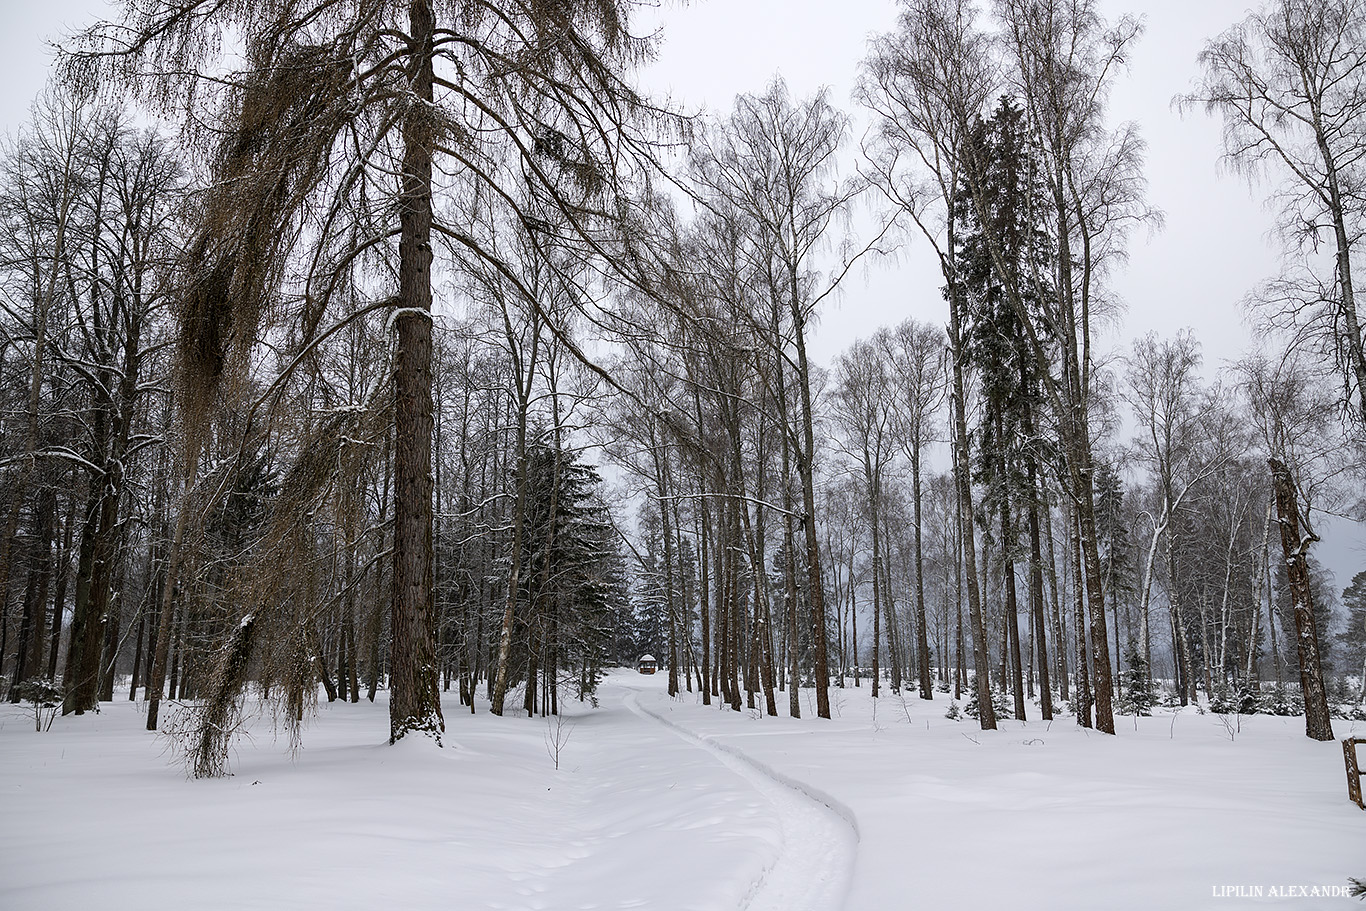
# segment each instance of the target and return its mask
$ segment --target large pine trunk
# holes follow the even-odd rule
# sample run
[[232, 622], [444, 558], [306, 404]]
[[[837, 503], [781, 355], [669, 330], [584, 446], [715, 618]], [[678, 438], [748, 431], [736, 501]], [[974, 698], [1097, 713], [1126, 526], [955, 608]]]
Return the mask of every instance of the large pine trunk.
[[403, 193], [400, 203], [399, 307], [394, 372], [396, 392], [394, 466], [395, 477], [394, 552], [391, 612], [391, 743], [415, 729], [438, 737], [445, 727], [440, 708], [434, 636], [431, 451], [433, 434], [431, 285], [432, 179], [433, 138], [429, 120], [433, 94], [433, 56], [434, 16], [429, 0], [413, 0], [409, 7], [412, 52], [410, 78], [413, 97], [403, 122]]

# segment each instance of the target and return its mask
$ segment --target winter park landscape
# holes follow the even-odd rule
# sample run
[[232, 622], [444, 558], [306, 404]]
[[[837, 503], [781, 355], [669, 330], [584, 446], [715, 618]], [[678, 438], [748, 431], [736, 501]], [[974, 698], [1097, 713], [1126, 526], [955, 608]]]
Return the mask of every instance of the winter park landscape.
[[685, 909], [689, 910], [1366, 908], [1366, 339], [1359, 300], [1366, 253], [1366, 0], [745, 0], [70, 0], [0, 10], [0, 736], [0, 909]]
[[[9, 707], [0, 734], [6, 817], [25, 824], [2, 837], [6, 869], [0, 903], [5, 908], [244, 908], [731, 909], [937, 908], [1140, 909], [1238, 906], [1234, 890], [1325, 887], [1340, 896], [1362, 857], [1361, 811], [1345, 801], [1340, 754], [1304, 738], [1301, 718], [1214, 715], [1189, 709], [1121, 720], [1114, 739], [1084, 730], [1071, 720], [1003, 722], [995, 733], [943, 717], [948, 698], [883, 697], [874, 715], [867, 685], [836, 692], [834, 718], [820, 723], [703, 708], [694, 692], [669, 699], [666, 679], [620, 668], [603, 681], [598, 709], [567, 702], [563, 735], [554, 720], [505, 722], [485, 710], [464, 719], [452, 704], [445, 749], [414, 742], [387, 747], [385, 701], [323, 704], [293, 759], [273, 738], [268, 715], [235, 750], [232, 778], [190, 783], [167, 764], [163, 743], [146, 734], [133, 704], [115, 704], [77, 726], [55, 724], [50, 736], [33, 736], [29, 718]], [[1267, 898], [1274, 907], [1332, 907], [1350, 899]]]

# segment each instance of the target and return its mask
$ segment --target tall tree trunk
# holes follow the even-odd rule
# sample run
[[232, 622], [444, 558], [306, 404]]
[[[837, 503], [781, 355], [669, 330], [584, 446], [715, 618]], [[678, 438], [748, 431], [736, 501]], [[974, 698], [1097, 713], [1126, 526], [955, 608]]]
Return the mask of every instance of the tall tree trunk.
[[[1008, 632], [1010, 653], [1010, 669], [1014, 702], [1015, 717], [1019, 720], [1026, 720], [1026, 711], [1022, 675], [1022, 663], [1019, 630], [1019, 616], [1017, 588], [1014, 563], [1007, 549], [1004, 553], [1003, 569], [1005, 576], [1005, 603], [1004, 607], [1005, 623]], [[1006, 541], [1008, 549], [1011, 538], [1007, 537]], [[1008, 525], [1010, 520], [1002, 519]]]
[[[726, 632], [727, 628], [726, 607], [728, 600], [725, 549], [725, 535], [728, 507], [724, 501], [719, 501], [713, 537], [711, 558], [713, 567], [714, 605], [712, 673], [712, 694], [726, 704], [730, 702], [725, 675]], [[717, 472], [715, 489], [724, 490], [724, 479]]]
[[801, 401], [801, 445], [798, 449], [797, 466], [802, 488], [803, 526], [805, 534], [808, 586], [807, 596], [810, 614], [817, 716], [824, 719], [831, 718], [828, 692], [829, 678], [824, 591], [817, 531], [814, 486], [814, 420], [805, 337], [805, 323], [797, 298], [798, 278], [795, 274], [790, 277], [792, 290], [793, 332], [797, 352], [798, 372], [797, 380]]
[[900, 694], [903, 683], [903, 670], [906, 666], [905, 662], [903, 635], [896, 613], [896, 607], [891, 580], [891, 560], [888, 543], [891, 538], [890, 527], [884, 514], [878, 523], [882, 526], [881, 542], [879, 549], [884, 552], [880, 565], [875, 571], [880, 571], [882, 578], [880, 598], [882, 602], [887, 636], [888, 655], [891, 675], [891, 684], [893, 693]]
[[110, 607], [106, 610], [99, 673], [99, 701], [113, 701], [113, 691], [118, 658], [123, 644], [121, 637], [125, 600], [127, 567], [124, 561], [123, 547], [121, 543], [118, 549], [117, 568], [115, 578], [115, 589], [110, 598]]
[[1321, 668], [1319, 637], [1316, 625], [1307, 557], [1308, 548], [1319, 538], [1306, 528], [1302, 528], [1294, 480], [1287, 466], [1275, 457], [1267, 460], [1271, 470], [1283, 554], [1286, 561], [1288, 582], [1294, 612], [1301, 684], [1306, 714], [1306, 737], [1325, 742], [1334, 738]]
[[673, 530], [671, 517], [669, 480], [666, 465], [667, 453], [661, 453], [662, 440], [654, 448], [654, 455], [659, 496], [658, 504], [660, 513], [664, 552], [665, 588], [666, 608], [668, 619], [668, 650], [668, 696], [675, 697], [679, 692], [677, 664], [678, 660], [678, 635], [676, 607], [674, 593], [674, 559]]
[[995, 730], [997, 726], [990, 685], [988, 647], [983, 617], [982, 600], [977, 578], [976, 544], [973, 533], [973, 500], [966, 416], [964, 369], [966, 358], [962, 338], [961, 322], [962, 292], [952, 286], [949, 292], [950, 314], [950, 341], [952, 365], [952, 408], [954, 457], [953, 472], [957, 490], [964, 571], [967, 589], [975, 673], [975, 690], [978, 702], [981, 730]]
[[1053, 637], [1057, 646], [1055, 650], [1057, 677], [1059, 684], [1059, 693], [1062, 700], [1067, 701], [1070, 697], [1070, 678], [1067, 660], [1068, 648], [1065, 623], [1065, 615], [1062, 609], [1058, 575], [1056, 549], [1053, 530], [1052, 507], [1045, 501], [1044, 508], [1044, 541], [1047, 547], [1047, 559], [1046, 566], [1049, 585], [1049, 598]]
[[[18, 632], [16, 651], [8, 697], [10, 703], [17, 704], [21, 701], [19, 686], [23, 681], [32, 675], [30, 666], [32, 650], [30, 644], [35, 635], [34, 600], [37, 572], [31, 569], [28, 574]], [[41, 630], [36, 637], [41, 639]]]
[[[953, 700], [961, 700], [966, 683], [964, 658], [965, 646], [963, 615], [964, 585], [963, 547], [962, 543], [963, 531], [962, 506], [961, 499], [957, 497], [955, 487], [955, 508], [953, 549], [955, 622], [954, 667]], [[956, 460], [956, 446], [953, 451]]]
[[411, 0], [409, 7], [410, 33], [410, 104], [402, 122], [403, 160], [399, 255], [399, 311], [395, 320], [397, 344], [395, 355], [394, 548], [391, 613], [390, 743], [417, 729], [439, 739], [444, 727], [440, 704], [434, 639], [432, 445], [433, 441], [431, 271], [433, 121], [431, 117], [435, 21], [430, 0]]
[[1072, 509], [1068, 514], [1069, 534], [1069, 553], [1072, 569], [1072, 594], [1074, 598], [1077, 678], [1076, 685], [1076, 716], [1080, 725], [1086, 728], [1092, 727], [1091, 709], [1093, 705], [1092, 692], [1089, 674], [1089, 645], [1086, 633], [1086, 619], [1082, 552], [1076, 510]]
[[727, 605], [727, 640], [726, 653], [728, 660], [726, 675], [730, 707], [738, 713], [741, 709], [741, 688], [740, 677], [743, 650], [744, 614], [743, 600], [745, 596], [740, 583], [740, 555], [743, 545], [741, 538], [739, 513], [736, 504], [732, 504], [727, 517], [728, 544], [727, 549], [727, 590], [729, 597]]
[[53, 559], [52, 546], [54, 514], [56, 510], [56, 495], [52, 488], [45, 485], [38, 495], [37, 538], [38, 552], [36, 556], [33, 608], [33, 634], [28, 667], [30, 676], [37, 676], [42, 673], [47, 627], [46, 610], [53, 572]]
[[1193, 664], [1189, 642], [1189, 634], [1186, 628], [1180, 586], [1178, 582], [1176, 556], [1178, 552], [1176, 537], [1176, 516], [1171, 516], [1168, 521], [1167, 532], [1168, 598], [1175, 659], [1177, 663], [1177, 683], [1180, 694], [1180, 701], [1183, 706], [1196, 699]]
[[[1005, 588], [1004, 619], [1009, 650], [1009, 661], [1015, 716], [1019, 720], [1026, 720], [1026, 712], [1022, 673], [1021, 649], [1019, 639], [1019, 613], [1017, 583], [1013, 553], [1017, 542], [1009, 493], [1004, 493], [1001, 499], [1000, 510], [1000, 521], [1002, 548], [1002, 559]], [[1003, 446], [997, 454], [997, 469], [1001, 478], [1009, 478], [1009, 465], [1006, 451]], [[997, 413], [997, 440], [1004, 440], [1006, 436], [1003, 417]]]
[[1092, 697], [1096, 715], [1096, 729], [1104, 733], [1114, 734], [1112, 672], [1105, 611], [1105, 604], [1095, 522], [1095, 514], [1091, 480], [1092, 474], [1088, 441], [1083, 440], [1076, 445], [1083, 450], [1081, 456], [1082, 468], [1073, 480], [1080, 494], [1077, 506], [1080, 529], [1080, 544], [1085, 572], [1085, 596], [1092, 651]]
[[[798, 588], [796, 572], [795, 533], [792, 511], [793, 504], [791, 495], [790, 452], [788, 435], [784, 432], [782, 450], [782, 472], [784, 519], [784, 545], [786, 556], [785, 576], [786, 592], [787, 628], [789, 691], [789, 713], [791, 718], [801, 718], [801, 709], [799, 696], [800, 674], [800, 640], [798, 624]], [[857, 666], [857, 631], [855, 620], [854, 635], [854, 662]], [[858, 685], [857, 670], [855, 684]]]
[[[873, 612], [872, 661], [872, 680], [870, 694], [872, 698], [878, 698], [880, 685], [881, 625], [879, 543], [878, 523], [874, 511], [871, 523], [872, 529], [871, 533], [873, 553]], [[851, 591], [854, 586], [854, 580], [851, 574]]]
[[100, 694], [101, 654], [109, 621], [119, 547], [120, 528], [117, 513], [121, 471], [112, 459], [101, 477], [92, 478], [92, 484], [98, 488], [98, 498], [91, 504], [93, 528], [90, 544], [92, 554], [89, 566], [89, 578], [84, 605], [78, 595], [64, 678], [67, 691], [63, 711], [80, 713], [97, 708]]
[[[745, 485], [742, 478], [738, 486], [741, 498], [739, 503], [743, 524], [743, 531], [750, 560], [752, 588], [754, 605], [750, 639], [750, 662], [752, 674], [757, 675], [757, 684], [764, 692], [766, 714], [776, 715], [776, 704], [773, 692], [773, 674], [771, 665], [772, 643], [768, 589], [765, 570], [765, 557], [762, 507], [758, 507], [752, 521], [748, 503], [744, 498]], [[733, 456], [738, 471], [738, 446]]]
[[710, 705], [714, 690], [714, 676], [711, 671], [710, 617], [711, 609], [711, 602], [709, 570], [709, 551], [710, 507], [704, 493], [704, 485], [699, 477], [698, 487], [700, 507], [698, 512], [700, 588], [699, 596], [702, 649], [701, 664], [699, 670], [703, 705]]
[[[55, 681], [62, 627], [62, 623], [70, 574], [70, 557], [72, 548], [77, 498], [73, 492], [68, 498], [67, 514], [63, 524], [63, 539], [56, 563], [56, 578], [54, 591], [46, 678]], [[149, 556], [152, 551], [149, 543]]]
[[[1027, 508], [1028, 535], [1030, 544], [1029, 581], [1030, 612], [1033, 622], [1033, 640], [1039, 679], [1041, 715], [1044, 721], [1052, 720], [1053, 714], [1051, 681], [1047, 643], [1047, 622], [1045, 614], [1040, 522], [1038, 504], [1040, 494], [1035, 463], [1031, 458], [1028, 471], [1029, 497]], [[1032, 420], [1026, 420], [1026, 433], [1032, 436]]]
[[135, 652], [129, 692], [129, 701], [135, 701], [139, 677], [142, 670], [145, 633], [146, 629], [147, 614], [146, 610], [140, 610], [139, 615], [135, 646]]
[[[1260, 549], [1254, 563], [1257, 581], [1253, 600], [1251, 626], [1249, 634], [1246, 678], [1250, 681], [1260, 681], [1258, 662], [1260, 633], [1259, 626], [1262, 600], [1267, 596], [1265, 581], [1269, 562], [1269, 535], [1275, 495], [1269, 503], [1265, 512]], [[1366, 676], [1363, 676], [1363, 686], [1366, 686]]]
[[[374, 587], [373, 607], [369, 614], [367, 628], [367, 700], [373, 704], [383, 674], [380, 644], [384, 625], [384, 613], [381, 600], [384, 580], [381, 561], [376, 560], [373, 567]], [[392, 546], [392, 538], [385, 530], [388, 524], [386, 520], [391, 497], [393, 434], [386, 431], [381, 463], [384, 467], [381, 489], [379, 522], [380, 534], [379, 549], [381, 553], [385, 550], [386, 541]]]
[[[922, 542], [922, 495], [920, 445], [918, 438], [912, 446], [911, 459], [913, 511], [913, 535], [915, 588], [916, 643], [918, 670], [919, 693], [922, 700], [933, 700], [933, 688], [923, 576], [924, 568]], [[946, 656], [941, 654], [940, 663], [942, 668]]]
[[1209, 608], [1206, 598], [1202, 595], [1199, 599], [1197, 608], [1201, 625], [1201, 642], [1203, 657], [1202, 665], [1207, 699], [1213, 699], [1213, 683], [1211, 643], [1209, 628]]
[[1164, 524], [1160, 520], [1154, 527], [1144, 565], [1139, 594], [1140, 598], [1141, 653], [1146, 665], [1148, 681], [1152, 681], [1151, 639], [1150, 618], [1151, 590], [1154, 574], [1155, 561], [1160, 539], [1164, 532]]
[[199, 451], [192, 446], [186, 457], [185, 475], [174, 533], [168, 550], [165, 576], [161, 582], [162, 588], [157, 624], [156, 642], [150, 664], [151, 674], [147, 691], [148, 705], [146, 729], [150, 731], [157, 730], [160, 703], [165, 685], [174, 617], [174, 604], [183, 556], [184, 541], [192, 506], [191, 494], [195, 481]]

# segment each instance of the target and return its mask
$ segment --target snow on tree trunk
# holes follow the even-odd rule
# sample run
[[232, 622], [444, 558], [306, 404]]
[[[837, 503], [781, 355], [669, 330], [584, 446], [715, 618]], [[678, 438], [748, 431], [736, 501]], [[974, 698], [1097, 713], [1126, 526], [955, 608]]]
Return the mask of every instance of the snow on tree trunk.
[[399, 314], [395, 320], [397, 347], [395, 355], [395, 457], [394, 572], [391, 607], [391, 650], [390, 743], [394, 742], [417, 729], [438, 738], [444, 727], [439, 698], [434, 635], [431, 450], [433, 430], [431, 285], [432, 179], [433, 135], [428, 113], [433, 99], [433, 40], [435, 24], [430, 2], [416, 0], [408, 7], [413, 48], [411, 86], [414, 97], [404, 119], [403, 193], [400, 204]]
[[1278, 518], [1296, 627], [1296, 638], [1306, 719], [1306, 736], [1312, 739], [1325, 741], [1334, 739], [1321, 669], [1319, 638], [1314, 618], [1311, 586], [1307, 558], [1308, 547], [1317, 539], [1312, 533], [1302, 530], [1294, 481], [1287, 466], [1275, 457], [1267, 461], [1271, 470]]

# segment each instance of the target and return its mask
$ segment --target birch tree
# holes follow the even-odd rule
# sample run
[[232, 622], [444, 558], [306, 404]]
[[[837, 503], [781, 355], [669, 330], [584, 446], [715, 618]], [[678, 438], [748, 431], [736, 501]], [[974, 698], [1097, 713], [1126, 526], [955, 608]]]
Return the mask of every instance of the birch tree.
[[1295, 625], [1295, 638], [1306, 717], [1306, 736], [1318, 740], [1333, 740], [1320, 655], [1322, 647], [1316, 622], [1309, 557], [1312, 546], [1320, 540], [1315, 527], [1315, 510], [1332, 499], [1344, 468], [1344, 450], [1335, 432], [1335, 403], [1327, 392], [1321, 373], [1312, 369], [1293, 351], [1278, 359], [1255, 355], [1239, 365], [1244, 391], [1270, 472], [1276, 515]]
[[[925, 598], [922, 470], [924, 450], [934, 437], [936, 412], [942, 407], [945, 394], [945, 338], [942, 330], [907, 319], [881, 338], [900, 394], [893, 397], [897, 436], [903, 453], [911, 469], [915, 587], [916, 637], [920, 698], [928, 700], [933, 698]], [[941, 650], [941, 668], [947, 661], [947, 648]]]
[[961, 153], [973, 123], [1000, 87], [1000, 74], [988, 38], [976, 22], [976, 5], [964, 0], [906, 0], [895, 32], [875, 37], [856, 92], [860, 102], [874, 112], [875, 124], [865, 154], [873, 184], [891, 209], [932, 246], [940, 267], [949, 308], [948, 336], [952, 442], [961, 539], [980, 724], [983, 730], [995, 729], [996, 721], [991, 699], [988, 656], [972, 518], [974, 514], [967, 418], [967, 362], [964, 329], [965, 289], [953, 257], [959, 226], [953, 204], [964, 178]]
[[1159, 546], [1166, 562], [1168, 611], [1170, 618], [1178, 694], [1183, 705], [1187, 704], [1193, 689], [1192, 661], [1178, 574], [1180, 549], [1178, 512], [1189, 508], [1192, 495], [1203, 481], [1213, 475], [1233, 453], [1217, 445], [1219, 438], [1201, 418], [1212, 414], [1210, 399], [1197, 374], [1201, 359], [1199, 344], [1188, 330], [1169, 340], [1160, 340], [1152, 333], [1135, 341], [1127, 362], [1125, 394], [1140, 427], [1131, 447], [1138, 462], [1150, 470], [1157, 493], [1156, 508], [1146, 517], [1151, 530], [1139, 588], [1142, 655], [1151, 668], [1150, 598]]
[[[1366, 232], [1366, 4], [1359, 0], [1272, 0], [1207, 43], [1198, 58], [1202, 73], [1193, 91], [1176, 99], [1184, 108], [1200, 107], [1223, 120], [1225, 161], [1251, 179], [1271, 178], [1283, 236], [1301, 256], [1288, 273], [1272, 281], [1258, 292], [1273, 322], [1299, 327], [1338, 368], [1345, 402], [1360, 420], [1366, 420], [1366, 349], [1354, 278]], [[1320, 267], [1320, 246], [1330, 254], [1326, 270]]]
[[730, 118], [695, 151], [693, 172], [703, 196], [714, 195], [740, 211], [755, 233], [752, 238], [768, 279], [769, 294], [784, 316], [786, 332], [765, 339], [793, 377], [797, 400], [791, 433], [791, 450], [799, 480], [814, 654], [817, 716], [829, 719], [827, 623], [816, 516], [815, 479], [816, 457], [813, 370], [807, 351], [807, 340], [820, 303], [834, 292], [847, 269], [822, 277], [817, 257], [822, 245], [832, 242], [839, 219], [857, 190], [852, 182], [840, 180], [835, 171], [836, 155], [846, 130], [846, 118], [830, 106], [823, 92], [803, 101], [794, 101], [780, 78], [762, 96], [740, 95]]
[[[882, 613], [890, 594], [883, 591], [883, 569], [887, 545], [881, 533], [883, 496], [885, 488], [887, 466], [893, 451], [893, 413], [891, 379], [882, 356], [882, 347], [875, 341], [858, 341], [837, 359], [835, 371], [834, 415], [847, 440], [848, 454], [858, 464], [862, 479], [862, 495], [867, 509], [872, 562], [873, 646], [871, 696], [878, 697], [880, 684], [879, 641], [883, 624]], [[894, 636], [893, 613], [888, 605], [885, 624], [889, 643], [887, 654], [891, 662], [893, 693], [901, 689], [901, 669], [895, 649], [890, 646]]]

